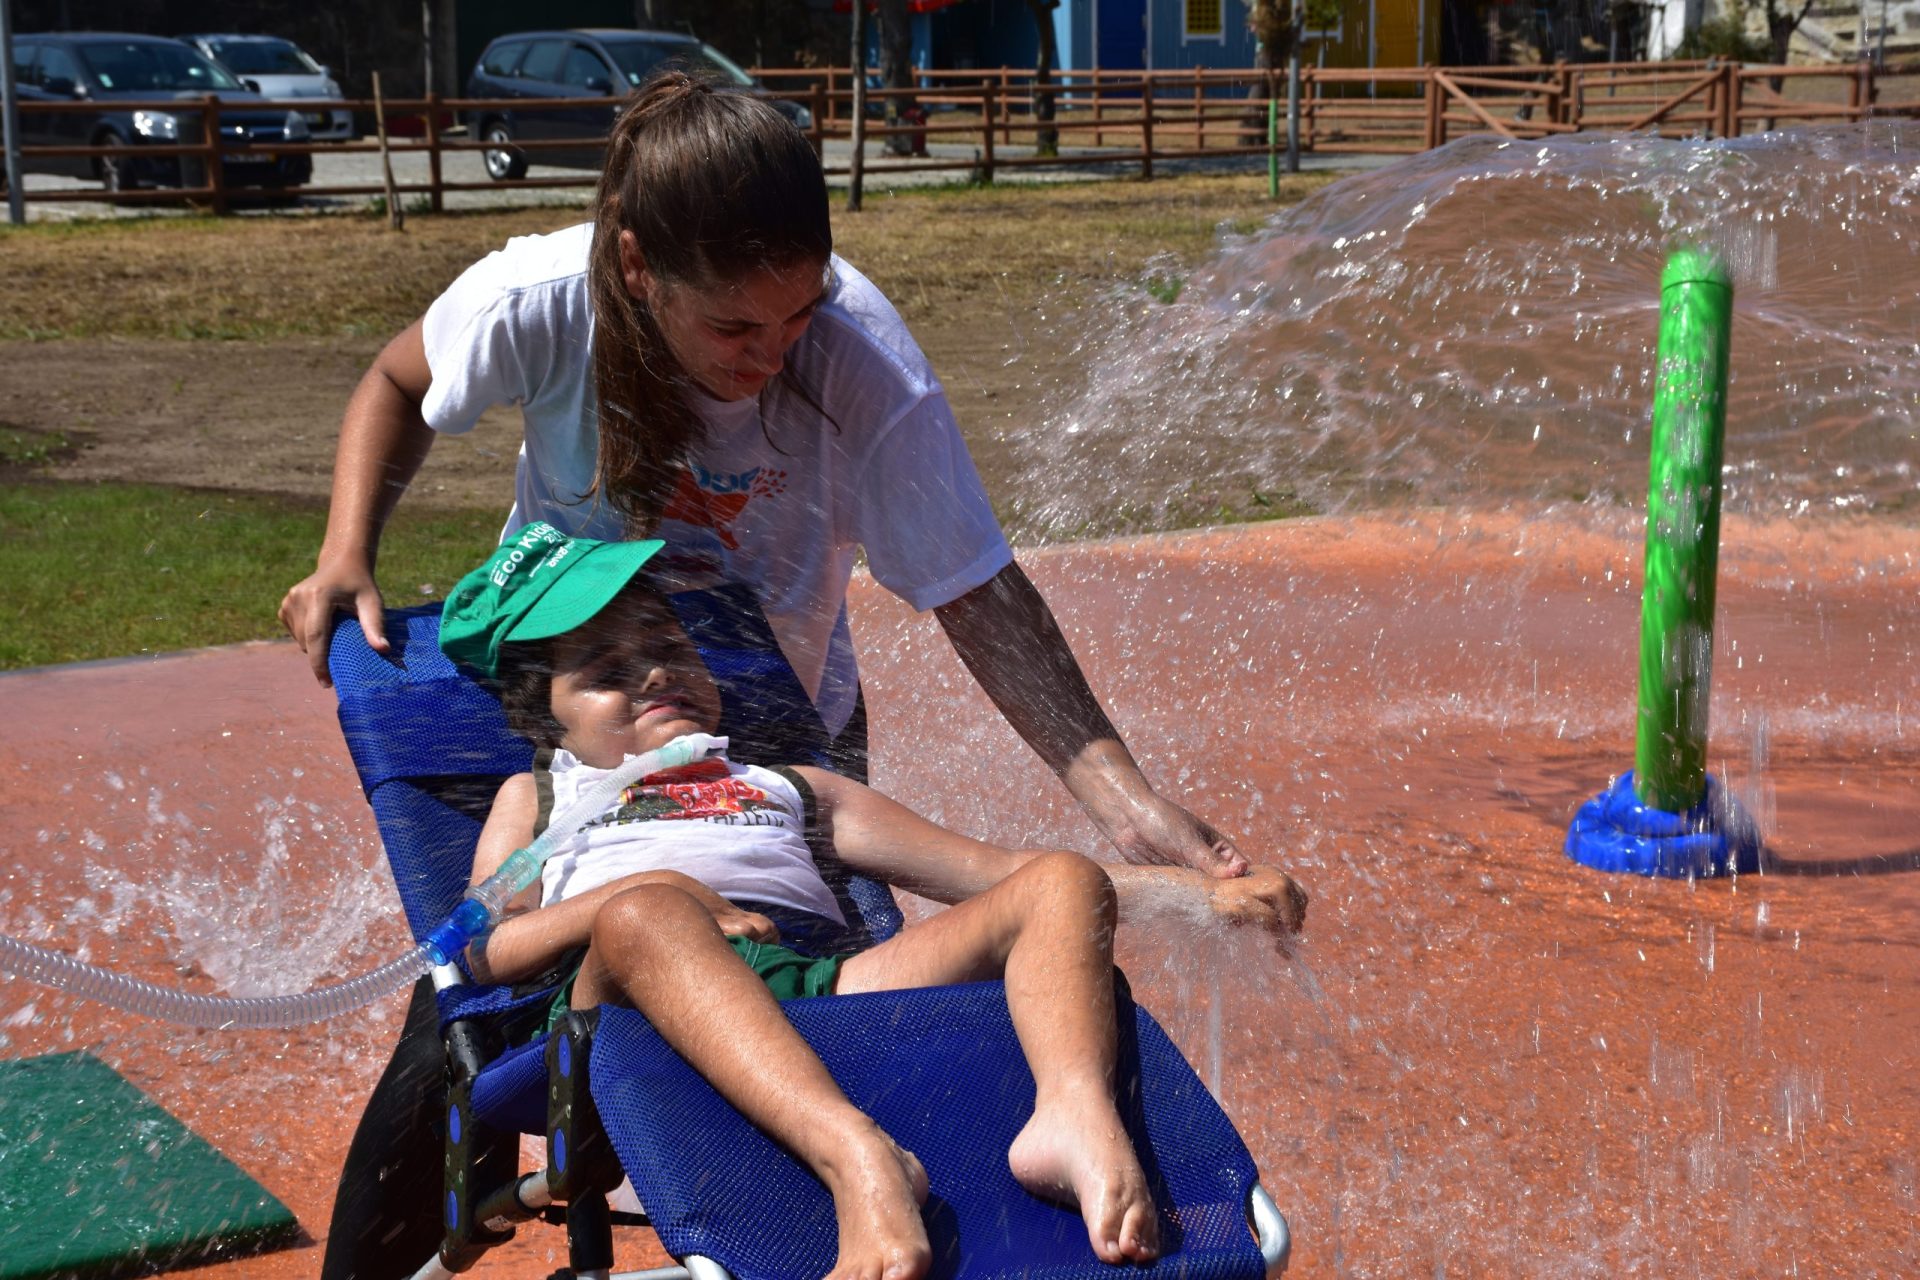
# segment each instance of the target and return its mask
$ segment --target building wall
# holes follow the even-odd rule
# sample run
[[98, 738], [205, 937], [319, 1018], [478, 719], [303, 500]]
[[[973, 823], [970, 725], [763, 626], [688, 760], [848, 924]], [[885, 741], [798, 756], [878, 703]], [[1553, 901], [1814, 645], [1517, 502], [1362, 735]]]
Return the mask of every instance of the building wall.
[[1245, 67], [1255, 65], [1257, 48], [1248, 26], [1247, 0], [1146, 0], [1147, 44], [1143, 65], [1158, 70], [1185, 69], [1201, 66], [1216, 67]]

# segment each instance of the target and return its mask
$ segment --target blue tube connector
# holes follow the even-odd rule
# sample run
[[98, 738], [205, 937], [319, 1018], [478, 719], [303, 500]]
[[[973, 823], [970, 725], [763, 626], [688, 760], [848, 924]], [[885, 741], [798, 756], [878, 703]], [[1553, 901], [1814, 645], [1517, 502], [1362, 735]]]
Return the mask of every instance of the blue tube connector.
[[1636, 794], [1633, 771], [1627, 771], [1602, 793], [1579, 808], [1566, 836], [1565, 853], [1583, 865], [1600, 870], [1667, 878], [1704, 878], [1759, 871], [1762, 842], [1757, 827], [1711, 774], [1706, 776], [1706, 791], [1702, 802], [1683, 813], [1672, 813], [1645, 805]]
[[446, 965], [465, 952], [472, 941], [492, 927], [493, 917], [484, 903], [474, 898], [466, 898], [461, 901], [444, 921], [430, 932], [424, 942], [435, 965]]

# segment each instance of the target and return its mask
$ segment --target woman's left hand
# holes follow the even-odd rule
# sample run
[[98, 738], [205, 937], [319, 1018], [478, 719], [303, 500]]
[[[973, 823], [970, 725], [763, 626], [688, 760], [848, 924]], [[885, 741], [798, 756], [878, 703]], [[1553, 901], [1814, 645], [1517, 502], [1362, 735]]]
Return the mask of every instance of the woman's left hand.
[[1139, 864], [1185, 866], [1220, 879], [1246, 876], [1251, 864], [1228, 837], [1181, 806], [1147, 789], [1144, 795], [1131, 796], [1109, 825], [1098, 812], [1093, 816], [1107, 829], [1106, 834], [1127, 861]]

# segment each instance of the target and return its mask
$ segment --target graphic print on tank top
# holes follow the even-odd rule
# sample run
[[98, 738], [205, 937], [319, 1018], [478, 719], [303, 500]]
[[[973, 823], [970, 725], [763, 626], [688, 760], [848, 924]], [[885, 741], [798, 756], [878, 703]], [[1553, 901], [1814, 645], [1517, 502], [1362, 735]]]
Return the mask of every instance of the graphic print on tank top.
[[709, 760], [647, 775], [623, 790], [619, 805], [586, 825], [589, 829], [646, 821], [704, 821], [718, 826], [778, 826], [801, 819], [762, 789], [732, 774], [724, 760]]

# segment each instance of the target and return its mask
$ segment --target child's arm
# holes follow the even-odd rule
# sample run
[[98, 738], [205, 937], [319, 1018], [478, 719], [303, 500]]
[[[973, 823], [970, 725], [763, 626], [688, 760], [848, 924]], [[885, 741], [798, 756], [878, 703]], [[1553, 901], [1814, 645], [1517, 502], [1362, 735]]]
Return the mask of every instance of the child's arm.
[[[963, 901], [991, 887], [1040, 851], [1006, 849], [951, 832], [871, 789], [821, 769], [798, 768], [811, 787], [836, 853], [852, 870], [944, 904]], [[1210, 919], [1259, 927], [1285, 938], [1298, 932], [1304, 920], [1307, 896], [1282, 870], [1257, 866], [1246, 876], [1224, 881], [1188, 868], [1102, 864], [1116, 888], [1122, 921], [1137, 922], [1154, 918], [1205, 912]]]
[[[672, 884], [698, 899], [712, 914], [723, 933], [777, 942], [778, 930], [766, 917], [736, 908], [699, 881], [677, 872], [659, 871], [628, 876], [550, 906], [540, 906], [540, 887], [537, 883], [514, 898], [496, 928], [473, 943], [468, 950], [469, 965], [480, 982], [508, 983], [543, 972], [570, 950], [587, 944], [591, 938], [594, 918], [600, 906], [620, 892], [647, 883]], [[478, 842], [471, 882], [476, 885], [493, 873], [512, 852], [532, 840], [538, 801], [532, 774], [511, 777], [500, 789]]]

